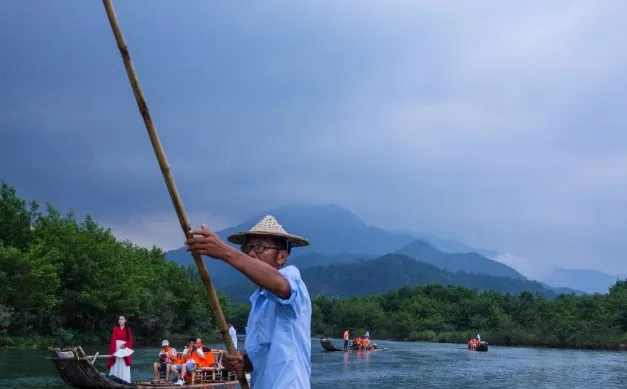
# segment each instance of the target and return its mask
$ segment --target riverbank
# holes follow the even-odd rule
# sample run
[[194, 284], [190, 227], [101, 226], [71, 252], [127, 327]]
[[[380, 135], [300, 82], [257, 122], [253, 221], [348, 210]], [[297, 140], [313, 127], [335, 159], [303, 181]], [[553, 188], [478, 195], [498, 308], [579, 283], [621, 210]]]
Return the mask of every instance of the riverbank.
[[[110, 338], [110, 333], [105, 334], [77, 334], [70, 337], [66, 335], [54, 336], [42, 336], [38, 335], [22, 336], [16, 336], [4, 334], [0, 334], [0, 348], [7, 349], [40, 349], [50, 347], [63, 347], [80, 345], [83, 346], [97, 346], [108, 347]], [[139, 337], [134, 339], [135, 343], [137, 347], [160, 347], [162, 338], [152, 338], [148, 339]], [[195, 335], [186, 335], [177, 334], [164, 337], [169, 340], [171, 344], [179, 345], [185, 345], [190, 337]], [[206, 336], [200, 335], [205, 343], [221, 341], [222, 337], [218, 335], [212, 336]]]

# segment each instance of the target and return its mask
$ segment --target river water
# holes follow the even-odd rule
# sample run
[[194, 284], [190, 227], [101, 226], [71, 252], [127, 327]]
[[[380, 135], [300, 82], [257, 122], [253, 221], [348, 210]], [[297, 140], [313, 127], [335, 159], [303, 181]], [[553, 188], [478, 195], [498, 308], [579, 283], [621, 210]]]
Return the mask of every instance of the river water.
[[[318, 339], [312, 339], [312, 370], [311, 389], [438, 388], [445, 389], [470, 388], [505, 388], [510, 389], [527, 388], [610, 389], [627, 388], [627, 352], [567, 350], [500, 347], [492, 345], [487, 353], [467, 351], [465, 345], [377, 341], [378, 347], [389, 347], [389, 349], [375, 352], [323, 352]], [[58, 389], [67, 388], [56, 374], [45, 350], [14, 350], [0, 349], [0, 387], [29, 389], [42, 388]], [[159, 348], [138, 348], [135, 353], [132, 375], [133, 380], [148, 380], [152, 378], [151, 367]], [[107, 346], [84, 348], [90, 356], [99, 351], [105, 354]], [[104, 372], [104, 359], [95, 363]], [[215, 344], [208, 347], [223, 348], [222, 344]], [[342, 342], [338, 339], [334, 343], [339, 347]]]

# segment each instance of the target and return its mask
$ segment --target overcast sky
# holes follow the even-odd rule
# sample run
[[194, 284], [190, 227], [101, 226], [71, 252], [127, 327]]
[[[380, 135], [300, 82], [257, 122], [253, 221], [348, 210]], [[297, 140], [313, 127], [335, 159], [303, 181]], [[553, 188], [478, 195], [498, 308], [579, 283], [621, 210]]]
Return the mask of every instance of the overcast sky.
[[[369, 224], [391, 229], [409, 229], [459, 239], [476, 246], [512, 252], [538, 262], [557, 266], [594, 268], [614, 273], [627, 273], [627, 88], [626, 1], [356, 1], [264, 2], [154, 1], [113, 2], [145, 95], [186, 208], [194, 224], [205, 222], [215, 230], [241, 221], [252, 212], [291, 202], [338, 203], [357, 213]], [[122, 237], [168, 249], [181, 246], [183, 239], [101, 2], [74, 0], [50, 1], [2, 1], [0, 16], [1, 61], [0, 66], [0, 176], [17, 187], [21, 196], [73, 209], [80, 215], [90, 213]]]

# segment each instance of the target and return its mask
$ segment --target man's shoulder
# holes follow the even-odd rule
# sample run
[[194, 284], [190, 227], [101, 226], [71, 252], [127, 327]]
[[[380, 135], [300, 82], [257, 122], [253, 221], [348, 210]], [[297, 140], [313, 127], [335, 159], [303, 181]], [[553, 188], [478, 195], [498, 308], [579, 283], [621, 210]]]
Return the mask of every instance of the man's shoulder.
[[291, 278], [295, 280], [302, 280], [300, 271], [296, 266], [292, 265], [287, 265], [289, 266], [282, 267], [279, 271], [281, 274], [287, 277]]

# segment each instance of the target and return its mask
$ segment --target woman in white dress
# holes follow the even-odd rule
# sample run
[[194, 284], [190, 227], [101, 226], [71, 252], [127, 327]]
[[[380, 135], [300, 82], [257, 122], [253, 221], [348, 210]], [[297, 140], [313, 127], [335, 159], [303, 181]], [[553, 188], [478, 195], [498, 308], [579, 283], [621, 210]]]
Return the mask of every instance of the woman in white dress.
[[133, 342], [132, 333], [127, 324], [124, 316], [120, 316], [118, 320], [118, 325], [114, 327], [111, 338], [109, 348], [109, 355], [113, 355], [107, 360], [107, 365], [110, 369], [109, 375], [116, 377], [130, 384], [131, 380], [130, 367], [132, 362], [133, 346]]

